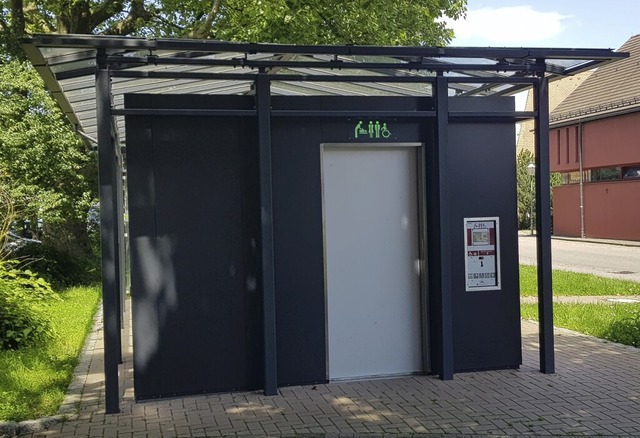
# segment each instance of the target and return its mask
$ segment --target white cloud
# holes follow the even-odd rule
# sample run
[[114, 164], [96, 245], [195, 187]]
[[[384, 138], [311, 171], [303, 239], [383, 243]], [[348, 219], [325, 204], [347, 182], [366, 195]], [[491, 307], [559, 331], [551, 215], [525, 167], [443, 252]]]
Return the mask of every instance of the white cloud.
[[463, 40], [467, 41], [481, 39], [492, 43], [511, 44], [517, 44], [548, 39], [556, 36], [564, 30], [564, 22], [569, 17], [556, 12], [544, 12], [535, 10], [530, 6], [512, 6], [514, 7], [485, 8], [474, 10], [468, 10], [466, 20], [449, 21], [448, 25], [454, 30], [457, 40]]

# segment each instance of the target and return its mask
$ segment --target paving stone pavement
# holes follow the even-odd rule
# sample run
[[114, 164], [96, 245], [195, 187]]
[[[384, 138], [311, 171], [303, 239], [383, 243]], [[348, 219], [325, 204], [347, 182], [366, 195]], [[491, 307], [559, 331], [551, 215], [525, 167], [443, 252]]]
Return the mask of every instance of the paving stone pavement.
[[456, 374], [453, 381], [441, 381], [435, 376], [415, 376], [380, 380], [343, 382], [312, 386], [280, 388], [280, 395], [268, 397], [256, 392], [208, 395], [135, 403], [133, 397], [130, 348], [123, 368], [124, 394], [121, 414], [104, 415], [101, 330], [95, 344], [78, 414], [71, 420], [53, 426], [50, 430], [29, 435], [35, 437], [53, 436], [128, 437], [221, 436], [232, 435], [272, 436], [310, 434], [316, 436], [361, 435], [476, 436], [480, 435], [509, 436], [533, 435], [640, 436], [640, 350], [600, 340], [561, 329], [556, 329], [556, 374], [546, 375], [538, 372], [538, 328], [536, 323], [523, 321], [523, 364], [520, 369], [464, 373]]

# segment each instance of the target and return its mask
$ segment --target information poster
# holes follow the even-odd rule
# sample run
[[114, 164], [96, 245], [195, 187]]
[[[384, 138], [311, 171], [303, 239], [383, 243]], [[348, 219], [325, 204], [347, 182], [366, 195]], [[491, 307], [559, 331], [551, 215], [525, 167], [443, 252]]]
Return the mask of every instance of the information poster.
[[499, 265], [500, 267], [499, 252], [499, 217], [482, 217], [480, 218], [464, 218], [465, 245], [465, 261], [466, 291], [491, 290], [501, 290]]

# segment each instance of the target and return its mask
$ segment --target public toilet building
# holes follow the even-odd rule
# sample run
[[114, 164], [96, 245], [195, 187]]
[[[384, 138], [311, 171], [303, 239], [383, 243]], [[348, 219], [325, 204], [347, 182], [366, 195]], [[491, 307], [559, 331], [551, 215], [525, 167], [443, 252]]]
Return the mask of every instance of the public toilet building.
[[[532, 117], [536, 122], [538, 265], [542, 372], [554, 373], [551, 287], [547, 81], [626, 56], [609, 50], [321, 46], [302, 46], [66, 35], [38, 35], [23, 42], [26, 53], [73, 124], [99, 154], [105, 337], [106, 412], [119, 412], [119, 364], [122, 360], [122, 339], [125, 260], [130, 259], [135, 399], [257, 389], [275, 395], [279, 386], [413, 374], [436, 374], [450, 380], [455, 372], [515, 368], [521, 364], [515, 158], [515, 122]], [[512, 94], [532, 86], [537, 99], [533, 112], [516, 111]], [[129, 258], [125, 252], [125, 210], [127, 214]]]

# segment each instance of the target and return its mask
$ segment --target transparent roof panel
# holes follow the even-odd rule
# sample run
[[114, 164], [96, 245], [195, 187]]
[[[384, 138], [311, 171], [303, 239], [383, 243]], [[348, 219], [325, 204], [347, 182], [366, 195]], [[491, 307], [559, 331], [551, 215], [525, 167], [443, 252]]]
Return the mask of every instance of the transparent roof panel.
[[[95, 72], [98, 54], [108, 64], [112, 77], [112, 101], [115, 108], [122, 108], [124, 95], [128, 93], [178, 94], [245, 94], [250, 92], [255, 75], [260, 71], [273, 75], [271, 92], [275, 95], [431, 95], [433, 77], [439, 73], [449, 78], [450, 95], [475, 95], [480, 96], [508, 94], [531, 85], [525, 79], [542, 74], [552, 78], [593, 68], [626, 56], [608, 49], [578, 49], [431, 47], [311, 46], [229, 43], [220, 41], [153, 39], [83, 35], [36, 35], [23, 40], [25, 51], [69, 119], [88, 135], [95, 136]], [[118, 124], [120, 138], [124, 139], [124, 122]]]

